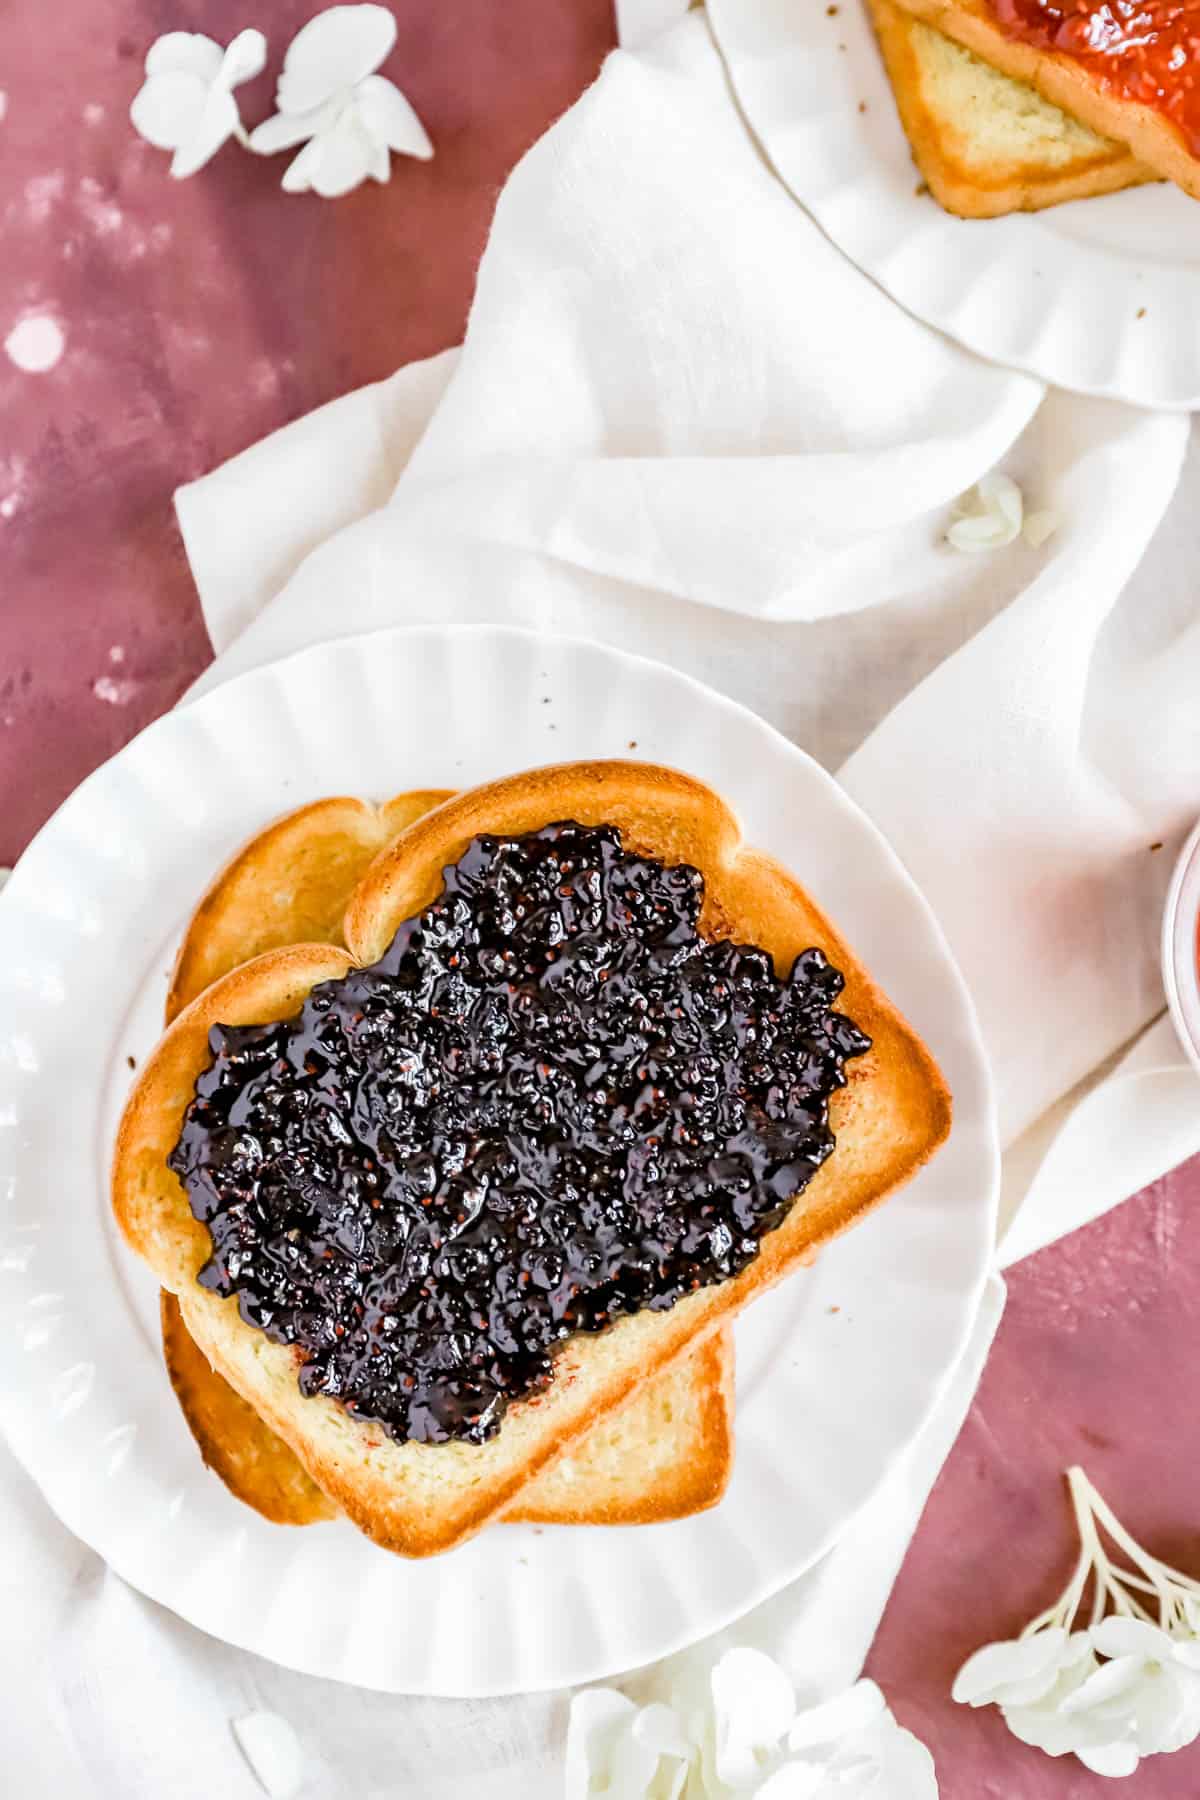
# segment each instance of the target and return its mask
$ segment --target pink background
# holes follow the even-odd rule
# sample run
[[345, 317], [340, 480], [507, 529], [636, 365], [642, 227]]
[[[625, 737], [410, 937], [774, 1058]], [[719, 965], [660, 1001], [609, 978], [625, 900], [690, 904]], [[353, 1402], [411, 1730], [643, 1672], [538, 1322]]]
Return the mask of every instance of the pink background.
[[[165, 157], [136, 139], [126, 119], [146, 47], [165, 28], [203, 28], [224, 41], [250, 17], [230, 0], [9, 0], [0, 29], [0, 210], [0, 343], [25, 316], [53, 317], [66, 338], [62, 359], [48, 373], [28, 374], [0, 353], [0, 862], [9, 862], [82, 776], [173, 702], [210, 656], [170, 503], [173, 488], [316, 404], [461, 339], [480, 251], [499, 187], [513, 162], [593, 77], [613, 38], [610, 0], [398, 0], [399, 43], [387, 66], [413, 99], [438, 149], [432, 164], [397, 161], [389, 187], [370, 186], [336, 203], [280, 195], [281, 160], [260, 161], [228, 148], [194, 181], [169, 182]], [[1011, 1271], [1009, 1307], [976, 1404], [936, 1490], [885, 1617], [870, 1665], [901, 1715], [932, 1747], [946, 1800], [1084, 1800], [1114, 1791], [1071, 1759], [1055, 1763], [1013, 1741], [994, 1714], [954, 1708], [947, 1695], [956, 1666], [980, 1641], [1009, 1633], [1058, 1592], [1074, 1554], [1061, 1470], [1081, 1460], [1133, 1531], [1162, 1555], [1200, 1576], [1200, 1160], [1089, 1228]], [[1200, 1747], [1149, 1762], [1120, 1790], [1135, 1800], [1200, 1794]], [[276, 56], [316, 3], [280, 0], [263, 14]], [[270, 108], [272, 74], [239, 92], [246, 118], [257, 122]]]

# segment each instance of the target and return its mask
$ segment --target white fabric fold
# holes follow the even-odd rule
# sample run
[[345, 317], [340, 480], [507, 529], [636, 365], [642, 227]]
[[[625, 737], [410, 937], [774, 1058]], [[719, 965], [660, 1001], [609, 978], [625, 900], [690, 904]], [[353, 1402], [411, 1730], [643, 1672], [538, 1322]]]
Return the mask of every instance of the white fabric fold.
[[849, 1523], [835, 1550], [796, 1582], [757, 1609], [754, 1614], [682, 1655], [710, 1659], [748, 1637], [783, 1665], [802, 1696], [813, 1700], [832, 1695], [858, 1678], [878, 1626], [883, 1604], [893, 1585], [934, 1482], [966, 1416], [1003, 1311], [1006, 1290], [1000, 1276], [988, 1281], [972, 1336], [939, 1407], [870, 1503]]
[[[1179, 839], [1194, 820], [1198, 739], [1181, 686], [1161, 696], [1175, 705], [1137, 706], [1136, 689], [1160, 669], [1164, 647], [1155, 634], [1147, 644], [1142, 611], [1119, 603], [1170, 497], [1187, 439], [1183, 422], [1173, 416], [1125, 413], [1055, 396], [1042, 411], [1067, 413], [1055, 426], [1074, 442], [1053, 501], [1064, 519], [1046, 566], [1019, 597], [908, 695], [842, 771], [845, 784], [884, 827], [936, 908], [970, 983], [995, 1070], [1002, 1141], [1007, 1144], [1162, 1007], [1157, 927], [1170, 860], [1150, 851], [1152, 842]], [[1172, 681], [1187, 678], [1184, 655]]]
[[689, 10], [690, 0], [615, 0], [615, 9], [618, 44], [624, 49], [631, 50], [642, 48], [663, 31], [683, 18]]
[[[198, 688], [322, 639], [399, 623], [504, 621], [592, 636], [675, 663], [746, 702], [834, 769], [895, 842], [941, 917], [976, 998], [997, 1075], [1009, 1159], [1007, 1259], [1100, 1211], [1200, 1143], [1196, 1084], [1159, 1030], [1119, 1064], [1111, 1058], [1159, 1012], [1153, 925], [1171, 850], [1200, 789], [1200, 650], [1179, 507], [1147, 554], [1180, 473], [1187, 422], [1043, 391], [1033, 380], [982, 364], [898, 311], [833, 250], [757, 157], [700, 17], [655, 36], [645, 0], [646, 48], [613, 56], [595, 87], [522, 161], [501, 198], [464, 347], [322, 409], [178, 494], [179, 517], [218, 660]], [[10, 1573], [10, 1609], [34, 1621], [24, 1660], [50, 1678], [63, 1751], [21, 1745], [47, 1791], [129, 1796], [252, 1791], [220, 1720], [265, 1704], [293, 1721], [314, 1758], [311, 1793], [551, 1800], [562, 1704], [547, 1697], [477, 1706], [385, 1699], [295, 1677], [210, 1642], [135, 1596], [42, 1518], [33, 1496], [0, 1485], [0, 1526], [37, 1553]], [[826, 1561], [736, 1632], [781, 1649], [797, 1677], [821, 1692], [856, 1674], [922, 1506], [972, 1395], [1003, 1299], [992, 1283], [969, 1351], [929, 1429]], [[996, 464], [1064, 520], [1051, 542], [969, 559], [944, 545], [952, 501]], [[133, 1695], [151, 1663], [155, 1715], [124, 1750], [120, 1675]], [[1128, 1124], [1154, 1119], [1153, 1152]], [[94, 1785], [71, 1784], [82, 1757]]]
[[403, 367], [390, 379], [342, 396], [248, 449], [177, 495], [177, 515], [197, 589], [215, 597], [205, 619], [214, 649], [219, 652], [248, 625], [297, 570], [306, 555], [389, 498], [457, 363], [457, 350]]
[[1092, 1075], [1043, 1116], [1010, 1149], [1005, 1159], [1001, 1204], [1000, 1265], [1006, 1267], [1091, 1221], [1181, 1164], [1200, 1147], [1197, 1111], [1200, 1106], [1200, 1083], [1179, 1044], [1171, 1020], [1164, 1014], [1124, 1052]]

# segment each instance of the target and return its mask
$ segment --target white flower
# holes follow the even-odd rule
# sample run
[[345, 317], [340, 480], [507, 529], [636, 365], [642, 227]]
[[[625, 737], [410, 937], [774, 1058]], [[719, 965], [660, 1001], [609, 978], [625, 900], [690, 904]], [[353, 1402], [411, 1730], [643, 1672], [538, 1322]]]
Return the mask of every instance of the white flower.
[[678, 1664], [665, 1702], [641, 1707], [613, 1690], [589, 1690], [572, 1702], [566, 1754], [566, 1800], [588, 1800], [600, 1794], [616, 1800], [830, 1800], [937, 1800], [937, 1784], [928, 1750], [896, 1723], [875, 1683], [864, 1680], [832, 1699], [798, 1711], [792, 1682], [768, 1655], [741, 1647], [729, 1652], [701, 1679], [695, 1657]]
[[565, 1758], [565, 1800], [589, 1800], [590, 1795], [605, 1794], [613, 1800], [678, 1800], [687, 1777], [692, 1748], [673, 1709], [659, 1703], [639, 1708], [633, 1701], [612, 1689], [592, 1689], [576, 1694], [571, 1703]]
[[821, 1703], [798, 1712], [788, 1731], [788, 1748], [796, 1752], [830, 1746], [874, 1728], [882, 1721], [891, 1717], [881, 1691], [873, 1681], [863, 1679], [850, 1688]]
[[972, 553], [1002, 548], [1012, 543], [1021, 532], [1024, 508], [1021, 491], [1010, 477], [993, 471], [981, 479], [974, 490], [960, 502], [957, 511], [959, 515], [946, 532], [947, 541], [957, 550]]
[[1046, 508], [1026, 514], [1021, 490], [1011, 478], [997, 471], [985, 475], [954, 507], [955, 519], [945, 534], [948, 542], [961, 552], [974, 553], [1006, 547], [1020, 535], [1031, 548], [1039, 548], [1057, 529], [1061, 519], [1055, 511]]
[[[798, 1714], [788, 1734], [788, 1748], [798, 1759], [786, 1764], [780, 1775], [801, 1771], [812, 1784], [804, 1792], [817, 1800], [885, 1800], [937, 1800], [938, 1790], [932, 1757], [920, 1741], [897, 1724], [875, 1682], [864, 1680], [827, 1702]], [[777, 1800], [768, 1783], [759, 1799]], [[791, 1800], [791, 1790], [782, 1786], [777, 1799]]]
[[336, 5], [317, 15], [301, 29], [287, 51], [276, 95], [277, 114], [255, 129], [249, 140], [251, 149], [267, 155], [302, 143], [306, 146], [289, 165], [281, 184], [289, 193], [310, 190], [328, 198], [347, 193], [369, 176], [382, 183], [390, 178], [390, 150], [427, 160], [434, 151], [415, 111], [396, 85], [376, 72], [396, 41], [396, 23], [392, 12], [378, 4]]
[[1108, 1659], [1089, 1679], [1063, 1701], [1062, 1713], [1100, 1732], [1109, 1741], [1130, 1744], [1138, 1755], [1173, 1752], [1200, 1737], [1200, 1669], [1197, 1665], [1200, 1648], [1193, 1635], [1177, 1639], [1159, 1626], [1130, 1617], [1110, 1617], [1091, 1628], [1090, 1637], [1097, 1652]]
[[145, 82], [131, 104], [130, 116], [137, 133], [156, 147], [174, 151], [169, 173], [179, 179], [197, 172], [232, 135], [245, 140], [232, 89], [260, 73], [266, 63], [266, 38], [257, 30], [245, 30], [235, 37], [226, 50], [206, 35], [183, 32], [168, 32], [153, 44], [145, 60]]
[[1065, 1712], [1066, 1699], [1082, 1687], [1100, 1667], [1092, 1649], [1088, 1633], [1076, 1633], [1069, 1641], [1079, 1652], [1070, 1660], [1062, 1663], [1051, 1685], [1035, 1700], [1023, 1701], [1013, 1700], [1002, 1706], [1002, 1713], [1009, 1730], [1022, 1741], [1054, 1757], [1084, 1751], [1093, 1752], [1108, 1744], [1115, 1734], [1110, 1730], [1097, 1730], [1090, 1724]]
[[953, 1700], [976, 1707], [994, 1703], [1004, 1707], [1033, 1704], [1043, 1699], [1057, 1684], [1063, 1671], [1071, 1669], [1091, 1649], [1088, 1633], [1069, 1634], [1060, 1627], [1049, 1627], [1022, 1638], [988, 1644], [975, 1653], [958, 1672], [952, 1691]]
[[[1157, 1560], [1136, 1543], [1079, 1468], [1067, 1473], [1080, 1537], [1080, 1558], [1062, 1596], [1015, 1640], [987, 1645], [968, 1660], [955, 1679], [953, 1697], [969, 1705], [998, 1704], [1013, 1735], [1053, 1756], [1072, 1754], [1098, 1775], [1121, 1778], [1134, 1772], [1141, 1757], [1180, 1749], [1200, 1736], [1200, 1586]], [[1089, 1629], [1071, 1630], [1090, 1582], [1094, 1594]], [[1115, 1564], [1100, 1538], [1102, 1528], [1125, 1553], [1134, 1567]], [[1148, 1598], [1158, 1607], [1158, 1623], [1149, 1614]]]
[[796, 1716], [796, 1697], [792, 1683], [779, 1665], [764, 1653], [747, 1647], [730, 1650], [712, 1669], [711, 1686], [715, 1735], [715, 1770], [718, 1779], [735, 1793], [755, 1792]]

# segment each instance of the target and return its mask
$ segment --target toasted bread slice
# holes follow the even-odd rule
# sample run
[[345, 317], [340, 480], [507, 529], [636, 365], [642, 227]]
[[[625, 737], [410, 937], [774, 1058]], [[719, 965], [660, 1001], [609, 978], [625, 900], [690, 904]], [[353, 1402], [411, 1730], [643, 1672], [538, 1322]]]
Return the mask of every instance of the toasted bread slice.
[[1025, 82], [1013, 80], [889, 0], [866, 0], [913, 157], [934, 198], [948, 211], [966, 218], [989, 218], [1113, 192], [1154, 178], [1125, 145], [1100, 136], [1047, 101]]
[[173, 1391], [205, 1462], [232, 1493], [274, 1524], [305, 1525], [336, 1517], [338, 1509], [310, 1478], [284, 1442], [264, 1425], [252, 1406], [213, 1370], [187, 1330], [175, 1295], [165, 1290], [160, 1295], [161, 1329], [165, 1360]]
[[348, 897], [376, 855], [421, 815], [451, 797], [447, 789], [404, 792], [378, 807], [352, 797], [333, 797], [311, 803], [281, 818], [259, 833], [221, 870], [200, 901], [177, 954], [166, 1004], [167, 1023], [216, 979], [265, 951], [296, 943], [342, 943], [342, 921]]
[[662, 1370], [577, 1439], [570, 1452], [552, 1462], [524, 1488], [503, 1518], [544, 1523], [597, 1524], [645, 1524], [685, 1517], [708, 1509], [722, 1498], [732, 1472], [735, 1356], [733, 1330], [721, 1330]]
[[[414, 819], [451, 796], [443, 790], [403, 793], [380, 807], [344, 797], [315, 802], [273, 823], [242, 849], [206, 890], [178, 952], [166, 1007], [166, 1025], [200, 992], [252, 955], [309, 938], [337, 943], [349, 895], [375, 855]], [[728, 1482], [733, 1460], [732, 1388], [734, 1351], [731, 1334], [725, 1333], [633, 1396], [618, 1418], [598, 1424], [570, 1459], [545, 1471], [524, 1495], [519, 1517], [553, 1523], [643, 1523], [683, 1516], [716, 1503]], [[193, 1345], [174, 1294], [160, 1296], [165, 1363], [178, 1401], [206, 1462], [236, 1496], [273, 1522], [302, 1525], [336, 1516], [336, 1509], [281, 1440]]]
[[1200, 198], [1200, 160], [1193, 156], [1180, 132], [1166, 115], [1147, 105], [1124, 98], [1107, 89], [1088, 67], [1063, 52], [1044, 50], [1006, 34], [987, 0], [896, 0], [901, 7], [959, 43], [995, 69], [1034, 88], [1039, 95], [1097, 133], [1127, 145], [1137, 161], [1153, 174], [1173, 181], [1194, 198]]
[[[950, 1130], [950, 1097], [933, 1058], [797, 880], [774, 859], [743, 844], [735, 816], [717, 794], [689, 776], [644, 763], [575, 763], [506, 778], [454, 798], [417, 821], [372, 863], [350, 902], [343, 925], [348, 952], [326, 945], [299, 945], [267, 953], [213, 984], [180, 1014], [142, 1070], [119, 1127], [113, 1174], [113, 1208], [127, 1238], [180, 1300], [186, 1324], [206, 1356], [292, 1448], [312, 1478], [375, 1542], [418, 1557], [449, 1549], [513, 1507], [530, 1482], [639, 1387], [729, 1323], [740, 1308], [872, 1208], [930, 1157]], [[243, 1323], [235, 1304], [199, 1287], [194, 1278], [209, 1254], [209, 1240], [167, 1162], [199, 1074], [208, 1064], [209, 1028], [291, 1018], [316, 984], [378, 959], [401, 923], [438, 895], [444, 871], [479, 833], [523, 834], [560, 819], [615, 826], [632, 852], [700, 868], [706, 881], [702, 931], [762, 946], [786, 972], [800, 950], [819, 946], [845, 977], [844, 1007], [873, 1041], [829, 1106], [838, 1147], [740, 1275], [690, 1295], [665, 1312], [635, 1312], [595, 1335], [581, 1334], [562, 1343], [549, 1388], [509, 1407], [497, 1436], [482, 1445], [398, 1443], [324, 1396], [302, 1396], [296, 1379], [297, 1353]]]
[[[554, 1524], [643, 1524], [687, 1516], [717, 1503], [732, 1471], [733, 1333], [721, 1332], [656, 1377], [580, 1439], [573, 1453], [548, 1466], [525, 1490], [507, 1518]], [[209, 1363], [188, 1332], [175, 1294], [161, 1294], [162, 1338], [171, 1384], [204, 1460], [234, 1495], [273, 1523], [302, 1526], [337, 1517], [338, 1509], [309, 1476], [287, 1445]]]

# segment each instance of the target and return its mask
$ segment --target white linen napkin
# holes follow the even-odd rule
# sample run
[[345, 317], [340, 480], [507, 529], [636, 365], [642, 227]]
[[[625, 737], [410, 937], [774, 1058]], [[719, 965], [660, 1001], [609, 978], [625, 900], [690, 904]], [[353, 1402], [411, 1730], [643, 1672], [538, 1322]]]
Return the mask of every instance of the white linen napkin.
[[[702, 19], [692, 18], [636, 55], [616, 54], [593, 89], [522, 161], [501, 198], [465, 346], [303, 420], [178, 495], [180, 520], [218, 659], [200, 687], [320, 639], [398, 622], [501, 620], [585, 633], [672, 661], [747, 702], [835, 769], [889, 833], [940, 913], [977, 999], [998, 1077], [1005, 1134], [1027, 1154], [1040, 1118], [1158, 1011], [1153, 922], [1170, 855], [1148, 845], [1180, 836], [1200, 788], [1200, 749], [1187, 700], [1200, 672], [1200, 640], [1178, 554], [1138, 565], [1176, 486], [1187, 422], [1042, 392], [1036, 382], [981, 364], [901, 314], [834, 252], [760, 162], [735, 110]], [[31, 1696], [15, 1711], [28, 1791], [140, 1796], [256, 1793], [225, 1727], [230, 1716], [265, 1703], [293, 1721], [312, 1763], [306, 1794], [540, 1800], [557, 1795], [562, 1702], [549, 1697], [471, 1705], [382, 1698], [289, 1674], [210, 1641], [134, 1595], [56, 1528], [19, 1472], [0, 1468], [0, 1529], [35, 1552], [4, 1572], [11, 1616], [29, 1616], [30, 1642], [12, 1650], [9, 1693]], [[968, 1405], [1002, 1302], [994, 1281], [951, 1394], [908, 1458], [826, 1561], [739, 1629], [785, 1653], [798, 1678], [832, 1688], [857, 1671], [925, 1498]], [[1067, 1121], [1029, 1194], [1059, 1230], [1086, 1216], [1098, 1190], [1110, 1202], [1159, 1171], [1153, 1152], [1123, 1162], [1124, 1134], [1105, 1138], [1102, 1188], [1085, 1155], [1109, 1103], [1100, 1088]], [[951, 501], [998, 461], [1065, 523], [1046, 547], [962, 558], [942, 543]], [[1200, 1141], [1165, 1094], [1171, 1160]], [[62, 1742], [37, 1733], [48, 1695]]]

